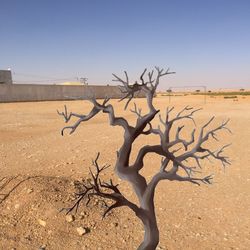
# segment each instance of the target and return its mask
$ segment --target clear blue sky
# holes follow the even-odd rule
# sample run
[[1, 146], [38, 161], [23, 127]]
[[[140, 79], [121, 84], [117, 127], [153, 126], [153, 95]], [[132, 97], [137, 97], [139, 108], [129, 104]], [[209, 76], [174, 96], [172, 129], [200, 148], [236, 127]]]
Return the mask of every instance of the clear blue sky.
[[[205, 84], [211, 87], [250, 87], [250, 0], [199, 0], [195, 1], [191, 0], [150, 0], [84, 0], [80, 1], [58, 0], [0, 0], [0, 69], [6, 69], [10, 67], [14, 73], [14, 80], [28, 79], [44, 79], [34, 76], [41, 76], [53, 78], [89, 77], [89, 83], [105, 84], [112, 83], [112, 73], [122, 74], [123, 70], [127, 70], [133, 79], [146, 67], [150, 68], [156, 65], [163, 67], [169, 67], [178, 73], [162, 80], [161, 88], [165, 90], [168, 86], [195, 85]], [[29, 74], [35, 77], [29, 76], [24, 74]]]

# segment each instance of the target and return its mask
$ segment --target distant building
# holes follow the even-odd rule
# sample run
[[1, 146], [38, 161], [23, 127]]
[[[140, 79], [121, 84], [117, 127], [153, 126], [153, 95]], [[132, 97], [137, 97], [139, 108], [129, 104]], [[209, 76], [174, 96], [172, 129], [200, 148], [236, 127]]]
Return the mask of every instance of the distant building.
[[75, 86], [78, 85], [76, 86], [82, 85], [84, 84], [78, 81], [74, 81], [76, 82], [70, 82], [56, 83], [56, 85], [64, 85]]
[[54, 84], [57, 85], [62, 85], [77, 86], [83, 86], [83, 85], [87, 86], [88, 84], [87, 82], [88, 78], [77, 78], [77, 81], [70, 81], [59, 83]]
[[10, 70], [0, 70], [0, 84], [10, 84], [14, 83], [12, 81], [12, 75]]

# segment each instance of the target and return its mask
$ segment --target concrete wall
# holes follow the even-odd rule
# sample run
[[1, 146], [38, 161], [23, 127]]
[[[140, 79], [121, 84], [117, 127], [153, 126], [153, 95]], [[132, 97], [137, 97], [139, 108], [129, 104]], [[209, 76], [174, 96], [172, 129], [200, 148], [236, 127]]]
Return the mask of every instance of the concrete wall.
[[12, 84], [12, 75], [10, 70], [0, 70], [0, 84]]
[[[35, 101], [63, 100], [78, 99], [87, 99], [91, 96], [95, 96], [98, 99], [102, 99], [106, 97], [115, 98], [120, 98], [125, 94], [122, 94], [118, 86], [73, 86], [51, 85], [40, 85], [18, 84], [0, 84], [0, 102], [12, 102]], [[142, 97], [142, 94], [137, 95], [141, 97]]]

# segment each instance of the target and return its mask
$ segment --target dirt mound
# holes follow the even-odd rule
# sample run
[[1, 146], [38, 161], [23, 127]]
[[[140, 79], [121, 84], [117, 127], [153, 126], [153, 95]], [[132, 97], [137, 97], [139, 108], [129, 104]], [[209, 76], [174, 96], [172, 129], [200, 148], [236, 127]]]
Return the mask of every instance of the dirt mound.
[[[119, 234], [120, 223], [117, 218], [117, 214], [111, 214], [104, 220], [102, 220], [102, 214], [104, 210], [103, 203], [96, 199], [87, 207], [83, 204], [79, 209], [78, 213], [67, 216], [64, 208], [69, 208], [74, 202], [75, 181], [69, 178], [41, 176], [10, 176], [2, 179], [0, 183], [1, 194], [0, 207], [1, 211], [0, 218], [0, 224], [1, 230], [0, 235], [1, 249], [97, 249], [115, 249], [111, 247], [114, 243], [117, 249], [122, 249], [126, 239], [120, 235], [115, 242], [106, 242], [106, 245], [103, 244], [103, 238], [113, 231], [113, 234]], [[125, 225], [125, 231], [128, 226]], [[102, 241], [98, 240], [102, 237]]]

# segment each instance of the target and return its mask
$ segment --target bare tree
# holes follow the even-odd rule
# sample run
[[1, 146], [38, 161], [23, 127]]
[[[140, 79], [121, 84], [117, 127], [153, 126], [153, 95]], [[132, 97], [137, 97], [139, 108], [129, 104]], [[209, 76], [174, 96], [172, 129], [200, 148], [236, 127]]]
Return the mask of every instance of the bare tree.
[[[159, 126], [155, 129], [151, 122], [159, 111], [153, 106], [153, 100], [161, 77], [174, 73], [157, 67], [148, 73], [146, 68], [140, 76], [140, 83], [130, 84], [127, 72], [125, 70], [125, 80], [114, 74], [115, 80], [122, 84], [121, 89], [125, 95], [120, 101], [128, 98], [125, 106], [125, 110], [137, 91], [143, 91], [147, 99], [148, 113], [143, 115], [141, 110], [135, 104], [131, 111], [137, 116], [136, 126], [131, 126], [125, 118], [115, 116], [113, 106], [107, 102], [110, 100], [107, 98], [101, 103], [94, 98], [89, 99], [94, 104], [92, 109], [87, 115], [72, 113], [68, 113], [66, 105], [64, 112], [57, 112], [63, 116], [67, 123], [73, 116], [79, 119], [71, 126], [67, 126], [62, 129], [62, 136], [66, 128], [70, 130], [71, 135], [81, 123], [90, 119], [100, 112], [107, 113], [109, 116], [110, 125], [115, 126], [121, 126], [124, 130], [124, 140], [122, 145], [117, 153], [117, 158], [115, 166], [115, 172], [122, 180], [126, 180], [131, 184], [138, 199], [138, 205], [130, 201], [118, 190], [118, 185], [114, 185], [111, 179], [109, 183], [103, 182], [100, 178], [100, 173], [109, 167], [105, 165], [100, 167], [98, 163], [99, 153], [93, 163], [95, 167], [95, 173], [91, 171], [92, 181], [82, 184], [83, 191], [78, 194], [78, 200], [68, 212], [77, 209], [82, 200], [87, 196], [89, 202], [93, 196], [97, 196], [113, 200], [113, 204], [105, 211], [104, 216], [113, 209], [118, 207], [125, 206], [129, 207], [143, 223], [145, 232], [143, 241], [140, 245], [138, 249], [143, 250], [150, 250], [155, 249], [159, 242], [159, 232], [156, 218], [154, 200], [155, 190], [158, 183], [162, 180], [188, 182], [200, 185], [200, 183], [211, 184], [212, 179], [212, 175], [205, 176], [200, 178], [196, 176], [198, 167], [201, 170], [201, 160], [213, 158], [220, 161], [224, 167], [230, 163], [228, 157], [222, 155], [223, 151], [228, 145], [223, 146], [219, 149], [215, 151], [208, 148], [203, 144], [211, 138], [218, 140], [216, 136], [220, 130], [224, 130], [231, 131], [226, 127], [228, 120], [222, 123], [221, 125], [209, 130], [207, 129], [214, 119], [214, 117], [204, 124], [198, 132], [194, 129], [191, 133], [191, 138], [188, 140], [183, 139], [180, 134], [184, 126], [175, 126], [181, 121], [188, 119], [195, 123], [193, 116], [196, 112], [200, 110], [187, 106], [180, 111], [174, 116], [170, 118], [174, 108], [167, 108], [164, 120], [159, 114], [159, 119], [163, 129]], [[162, 157], [161, 165], [152, 179], [147, 182], [145, 177], [139, 173], [144, 166], [144, 159], [146, 155], [151, 153], [157, 154]], [[160, 137], [160, 143], [155, 145], [145, 145], [140, 149], [134, 162], [131, 162], [130, 157], [132, 146], [136, 139], [141, 135], [149, 135], [153, 134]], [[170, 132], [175, 134], [175, 138], [171, 141], [170, 137]], [[147, 72], [147, 80], [144, 79]]]

